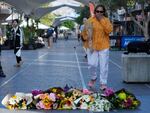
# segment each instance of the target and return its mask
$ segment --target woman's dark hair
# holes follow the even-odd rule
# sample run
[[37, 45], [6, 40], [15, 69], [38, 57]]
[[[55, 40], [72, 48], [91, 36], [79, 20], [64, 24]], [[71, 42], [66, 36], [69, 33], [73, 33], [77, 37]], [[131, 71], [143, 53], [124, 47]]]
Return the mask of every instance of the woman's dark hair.
[[107, 16], [106, 11], [106, 9], [104, 5], [97, 5], [94, 10], [94, 14], [95, 14], [97, 9], [100, 7], [102, 7], [103, 11], [104, 11], [103, 15], [106, 16]]
[[19, 22], [19, 20], [18, 19], [14, 19], [13, 21], [12, 19], [12, 23], [16, 21], [18, 24]]

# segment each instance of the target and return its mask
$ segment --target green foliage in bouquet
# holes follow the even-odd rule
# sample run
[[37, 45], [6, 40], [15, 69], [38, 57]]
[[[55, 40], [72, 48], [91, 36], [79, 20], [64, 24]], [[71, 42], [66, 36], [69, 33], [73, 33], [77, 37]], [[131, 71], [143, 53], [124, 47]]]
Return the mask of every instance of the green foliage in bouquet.
[[136, 98], [133, 94], [129, 92], [125, 89], [120, 89], [122, 90], [119, 90], [112, 95], [105, 97], [114, 105], [112, 106], [116, 109], [135, 109], [139, 107], [141, 102], [137, 99]]

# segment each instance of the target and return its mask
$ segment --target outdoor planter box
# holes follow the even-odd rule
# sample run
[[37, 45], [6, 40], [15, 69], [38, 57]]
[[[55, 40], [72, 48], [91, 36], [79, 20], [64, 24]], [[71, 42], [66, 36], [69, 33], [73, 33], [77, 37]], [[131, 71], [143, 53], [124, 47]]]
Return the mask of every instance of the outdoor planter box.
[[150, 55], [148, 55], [145, 53], [131, 53], [127, 55], [126, 54], [122, 54], [122, 69], [123, 81], [129, 83], [135, 82], [136, 83], [141, 83], [150, 82]]

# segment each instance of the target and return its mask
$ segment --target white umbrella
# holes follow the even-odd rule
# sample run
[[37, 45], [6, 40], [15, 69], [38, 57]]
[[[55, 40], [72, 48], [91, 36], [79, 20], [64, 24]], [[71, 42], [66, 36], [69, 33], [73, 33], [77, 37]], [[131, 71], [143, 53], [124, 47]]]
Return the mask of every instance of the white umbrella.
[[18, 19], [20, 15], [18, 13], [15, 13], [11, 14], [7, 19], [6, 17], [6, 21], [11, 21], [15, 19]]
[[41, 23], [38, 23], [38, 29], [48, 29], [49, 27]]

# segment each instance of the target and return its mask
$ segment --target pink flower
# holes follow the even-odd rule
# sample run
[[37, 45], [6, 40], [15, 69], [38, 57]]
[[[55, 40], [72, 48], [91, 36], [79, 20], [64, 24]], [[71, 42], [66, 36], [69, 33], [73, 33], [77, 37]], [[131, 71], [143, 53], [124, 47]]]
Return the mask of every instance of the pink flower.
[[40, 102], [36, 104], [36, 108], [39, 109], [44, 109], [44, 105], [42, 101], [40, 101]]
[[87, 90], [89, 89], [84, 89], [82, 90], [83, 94], [88, 94], [86, 95], [91, 94], [94, 92]]
[[114, 94], [114, 92], [112, 88], [106, 88], [104, 92], [105, 97], [106, 96], [110, 96]]
[[50, 93], [49, 97], [54, 103], [56, 100], [56, 95], [54, 93]]

